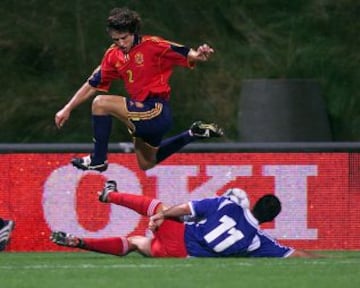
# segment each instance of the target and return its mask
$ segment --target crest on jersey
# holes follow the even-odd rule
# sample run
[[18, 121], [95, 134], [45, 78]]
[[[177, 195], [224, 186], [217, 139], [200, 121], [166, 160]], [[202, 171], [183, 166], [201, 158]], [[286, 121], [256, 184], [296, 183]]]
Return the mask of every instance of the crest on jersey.
[[137, 52], [134, 57], [135, 63], [139, 65], [142, 65], [144, 62], [144, 56], [141, 52]]

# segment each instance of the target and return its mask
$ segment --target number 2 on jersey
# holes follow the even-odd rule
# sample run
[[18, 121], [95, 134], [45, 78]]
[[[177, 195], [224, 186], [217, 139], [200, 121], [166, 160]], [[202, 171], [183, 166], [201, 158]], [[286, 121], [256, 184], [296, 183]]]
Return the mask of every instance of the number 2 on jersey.
[[207, 234], [205, 235], [204, 239], [209, 243], [213, 242], [216, 239], [227, 232], [228, 236], [214, 247], [214, 251], [219, 252], [221, 252], [228, 248], [235, 243], [243, 238], [244, 238], [244, 234], [239, 230], [233, 227], [236, 225], [236, 221], [230, 217], [226, 215], [224, 215], [224, 216], [220, 218], [220, 223], [221, 222], [217, 227]]
[[133, 71], [129, 69], [130, 70], [126, 70], [126, 73], [128, 77], [128, 81], [129, 83], [133, 83], [134, 82], [133, 75]]

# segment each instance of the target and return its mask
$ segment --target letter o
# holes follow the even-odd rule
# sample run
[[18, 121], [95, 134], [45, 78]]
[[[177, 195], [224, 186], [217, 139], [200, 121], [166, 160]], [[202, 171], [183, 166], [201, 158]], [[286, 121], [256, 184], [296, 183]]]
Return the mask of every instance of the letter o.
[[[97, 238], [119, 236], [119, 235], [126, 236], [135, 229], [140, 219], [140, 215], [133, 211], [117, 205], [111, 204], [111, 209], [108, 224], [102, 229], [95, 232], [86, 230], [79, 224], [76, 209], [76, 191], [78, 184], [82, 177], [86, 175], [100, 173], [95, 171], [85, 171], [77, 170], [71, 165], [67, 165], [54, 170], [47, 179], [44, 185], [44, 189], [43, 193], [42, 202], [45, 220], [49, 227], [53, 231], [63, 231], [83, 237], [92, 237]], [[142, 195], [142, 189], [138, 179], [134, 172], [123, 166], [116, 164], [110, 164], [108, 168], [102, 175], [109, 179], [117, 181], [119, 191], [129, 191], [133, 194], [138, 195]]]

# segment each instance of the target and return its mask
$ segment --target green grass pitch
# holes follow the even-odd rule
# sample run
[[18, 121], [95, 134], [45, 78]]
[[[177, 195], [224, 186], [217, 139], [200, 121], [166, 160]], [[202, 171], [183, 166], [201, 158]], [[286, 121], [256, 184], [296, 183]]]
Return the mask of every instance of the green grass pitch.
[[318, 288], [339, 287], [360, 287], [360, 252], [333, 251], [320, 253], [327, 257], [315, 259], [255, 259], [233, 258], [209, 259], [205, 258], [177, 259], [170, 258], [164, 259], [147, 258], [134, 254], [123, 257], [118, 257], [87, 252], [19, 253], [4, 252], [0, 254], [0, 288], [7, 288], [54, 288], [75, 288], [80, 287], [93, 288], [106, 287], [110, 288], [121, 287], [134, 288], [169, 287], [173, 288], [177, 287], [186, 288], [192, 287], [207, 288], [249, 287], [253, 288], [278, 287], [314, 287]]

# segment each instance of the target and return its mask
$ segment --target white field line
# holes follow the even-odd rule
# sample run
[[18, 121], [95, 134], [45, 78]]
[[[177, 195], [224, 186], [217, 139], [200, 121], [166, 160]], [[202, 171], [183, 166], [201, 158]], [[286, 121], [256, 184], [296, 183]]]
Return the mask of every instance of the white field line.
[[[43, 264], [37, 265], [38, 264], [30, 265], [0, 265], [0, 270], [11, 270], [26, 269], [30, 270], [45, 269], [100, 269], [108, 269], [131, 268], [138, 269], [140, 268], [147, 269], [168, 267], [175, 268], [189, 268], [197, 266], [197, 263], [190, 263], [173, 264], [169, 265], [169, 263], [159, 264], [127, 264], [123, 263], [119, 264], [111, 264], [107, 265], [101, 264], [102, 265], [92, 264], [68, 265], [47, 264]], [[248, 263], [239, 263], [235, 266], [252, 266], [252, 264]], [[220, 266], [226, 266], [225, 264]]]
[[[173, 264], [169, 265], [169, 263], [160, 264], [156, 263], [142, 264], [128, 264], [124, 263], [104, 265], [104, 264], [96, 265], [98, 264], [85, 264], [69, 265], [71, 264], [63, 265], [51, 264], [7, 265], [0, 265], [0, 270], [14, 270], [25, 269], [30, 270], [57, 269], [55, 270], [64, 269], [117, 269], [121, 268], [140, 269], [148, 269], [163, 268], [164, 266], [174, 268], [190, 268], [195, 267], [202, 264], [191, 262], [191, 260], [186, 260], [186, 263], [181, 263]], [[252, 263], [248, 262], [242, 262], [240, 259], [239, 262], [219, 263], [211, 263], [211, 265], [219, 268], [223, 267], [250, 266], [260, 266], [258, 265], [266, 266], [299, 265], [299, 263], [291, 261], [287, 261], [286, 259], [278, 259], [278, 261], [263, 262], [255, 261]], [[311, 260], [303, 262], [302, 264], [306, 263], [309, 265], [325, 265], [352, 264], [360, 265], [360, 259], [330, 259], [336, 261], [316, 260]]]

